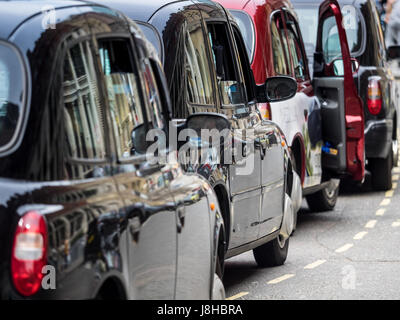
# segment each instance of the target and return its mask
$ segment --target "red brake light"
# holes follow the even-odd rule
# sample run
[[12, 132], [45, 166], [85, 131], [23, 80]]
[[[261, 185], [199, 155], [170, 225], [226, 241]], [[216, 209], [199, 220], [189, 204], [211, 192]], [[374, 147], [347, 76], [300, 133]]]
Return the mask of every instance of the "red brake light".
[[382, 97], [380, 84], [378, 79], [373, 79], [369, 81], [367, 103], [369, 112], [373, 115], [377, 115], [381, 112], [382, 106]]
[[42, 270], [47, 262], [47, 230], [45, 221], [42, 215], [36, 212], [32, 211], [24, 215], [19, 221], [14, 237], [14, 241], [11, 262], [11, 273], [13, 282], [15, 287], [19, 293], [25, 296], [30, 296], [34, 294], [39, 290], [43, 277]]

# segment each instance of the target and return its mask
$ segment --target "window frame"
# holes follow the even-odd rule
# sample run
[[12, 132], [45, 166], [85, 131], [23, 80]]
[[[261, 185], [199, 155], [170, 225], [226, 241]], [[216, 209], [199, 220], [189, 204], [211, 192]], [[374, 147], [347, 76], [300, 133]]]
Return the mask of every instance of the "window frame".
[[32, 84], [31, 75], [27, 66], [29, 65], [24, 56], [17, 46], [7, 41], [0, 39], [0, 46], [8, 47], [10, 49], [14, 52], [16, 57], [19, 61], [21, 67], [22, 85], [22, 89], [24, 93], [20, 105], [20, 116], [16, 127], [12, 137], [8, 143], [0, 148], [0, 156], [3, 157], [7, 156], [13, 153], [18, 149], [21, 144], [26, 131], [26, 129], [31, 108], [31, 96]]

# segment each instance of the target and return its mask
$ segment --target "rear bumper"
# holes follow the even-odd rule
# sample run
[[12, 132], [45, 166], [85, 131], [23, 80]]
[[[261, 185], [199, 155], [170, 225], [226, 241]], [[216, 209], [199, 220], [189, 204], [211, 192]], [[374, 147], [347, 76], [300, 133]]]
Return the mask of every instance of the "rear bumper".
[[365, 137], [365, 142], [366, 158], [386, 158], [390, 151], [392, 147], [393, 127], [393, 121], [388, 119], [381, 120], [375, 120], [366, 122]]

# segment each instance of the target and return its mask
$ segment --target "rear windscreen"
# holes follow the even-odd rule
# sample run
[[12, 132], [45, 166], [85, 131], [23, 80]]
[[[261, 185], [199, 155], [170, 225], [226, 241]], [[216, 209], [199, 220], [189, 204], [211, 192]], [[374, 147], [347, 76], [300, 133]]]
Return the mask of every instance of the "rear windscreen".
[[20, 58], [14, 48], [0, 42], [0, 152], [3, 151], [13, 144], [19, 128], [21, 125], [21, 119], [24, 95], [24, 87], [23, 70]]

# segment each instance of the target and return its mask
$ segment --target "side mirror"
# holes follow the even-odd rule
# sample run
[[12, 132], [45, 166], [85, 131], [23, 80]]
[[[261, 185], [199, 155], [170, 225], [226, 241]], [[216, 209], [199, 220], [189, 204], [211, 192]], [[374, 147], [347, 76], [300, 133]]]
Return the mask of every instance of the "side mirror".
[[147, 141], [146, 142], [146, 138], [148, 127], [144, 124], [140, 124], [133, 129], [131, 135], [132, 140], [132, 144], [131, 155], [144, 154], [145, 154], [147, 149], [149, 145]]
[[[287, 100], [295, 96], [297, 89], [297, 84], [296, 80], [290, 77], [284, 76], [278, 76], [274, 77], [271, 77], [266, 80], [265, 85], [265, 95], [267, 102], [278, 102]], [[263, 100], [258, 102], [264, 102]]]
[[219, 133], [221, 138], [225, 139], [224, 142], [230, 137], [231, 131], [231, 124], [227, 117], [221, 114], [213, 113], [198, 113], [191, 115], [187, 118], [186, 123], [186, 128], [194, 130], [197, 134], [200, 139], [201, 137], [202, 130], [210, 130], [210, 132], [217, 130]]
[[387, 51], [388, 57], [390, 59], [395, 59], [400, 58], [400, 46], [390, 46]]
[[[342, 77], [344, 76], [344, 68], [343, 59], [341, 58], [337, 59], [335, 59], [332, 63], [333, 73], [335, 76]], [[358, 72], [360, 65], [357, 59], [353, 58], [351, 58], [352, 72], [354, 73]]]

